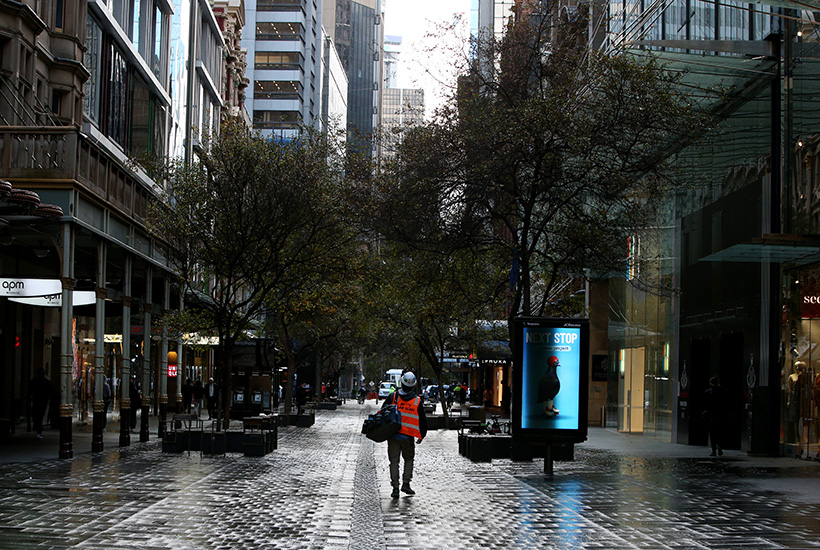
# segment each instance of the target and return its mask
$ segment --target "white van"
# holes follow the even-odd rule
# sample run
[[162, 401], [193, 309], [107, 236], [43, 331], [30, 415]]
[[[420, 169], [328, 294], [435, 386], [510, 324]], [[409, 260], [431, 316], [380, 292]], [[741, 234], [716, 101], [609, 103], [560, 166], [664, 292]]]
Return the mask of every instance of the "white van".
[[385, 374], [384, 381], [393, 383], [397, 388], [400, 384], [400, 379], [403, 373], [403, 369], [388, 369]]
[[393, 382], [386, 381], [381, 383], [379, 387], [378, 394], [379, 399], [383, 399], [387, 397], [391, 393], [391, 389], [397, 389], [397, 384]]

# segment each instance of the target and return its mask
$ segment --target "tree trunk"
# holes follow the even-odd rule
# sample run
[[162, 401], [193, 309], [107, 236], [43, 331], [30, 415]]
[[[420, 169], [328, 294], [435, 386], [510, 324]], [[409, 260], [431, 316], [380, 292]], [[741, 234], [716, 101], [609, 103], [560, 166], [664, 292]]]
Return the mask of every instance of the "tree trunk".
[[281, 344], [285, 350], [288, 366], [286, 380], [285, 397], [284, 406], [285, 414], [290, 414], [292, 410], [294, 377], [296, 368], [296, 363], [290, 343], [290, 340], [284, 319], [280, 315], [280, 321], [278, 324], [278, 331]]
[[233, 343], [225, 338], [219, 345], [217, 351], [217, 377], [221, 391], [220, 400], [220, 406], [217, 415], [217, 425], [222, 427], [222, 429], [227, 430], [230, 424], [230, 407], [232, 399], [232, 353]]

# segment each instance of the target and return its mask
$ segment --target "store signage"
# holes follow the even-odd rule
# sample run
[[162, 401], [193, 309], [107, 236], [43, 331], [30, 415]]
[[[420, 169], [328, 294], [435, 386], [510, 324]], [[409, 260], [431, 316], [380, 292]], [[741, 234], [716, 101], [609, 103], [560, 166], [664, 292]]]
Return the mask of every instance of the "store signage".
[[61, 281], [57, 279], [36, 279], [14, 278], [0, 278], [0, 296], [15, 297], [23, 297], [46, 296], [57, 294], [62, 291]]
[[585, 441], [587, 433], [587, 404], [589, 369], [589, 325], [587, 319], [516, 318], [514, 322], [514, 381], [513, 434], [562, 441]]
[[[62, 307], [62, 292], [43, 296], [23, 297], [9, 297], [9, 301], [28, 305], [48, 307]], [[74, 307], [94, 304], [96, 301], [96, 293], [93, 291], [73, 291], [72, 298], [72, 306]]]
[[800, 312], [801, 318], [820, 318], [820, 295], [804, 295], [800, 304]]
[[177, 364], [168, 364], [168, 377], [177, 377]]

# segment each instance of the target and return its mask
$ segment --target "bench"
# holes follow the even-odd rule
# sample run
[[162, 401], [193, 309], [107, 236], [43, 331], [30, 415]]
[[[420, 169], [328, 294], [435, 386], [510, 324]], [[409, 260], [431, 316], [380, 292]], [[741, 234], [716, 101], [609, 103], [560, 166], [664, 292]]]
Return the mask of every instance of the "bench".
[[171, 420], [165, 420], [165, 430], [163, 435], [162, 452], [182, 452], [187, 449], [189, 455], [192, 450], [201, 451], [202, 441], [202, 436], [204, 429], [203, 422], [197, 415], [187, 414], [174, 414]]
[[278, 417], [274, 416], [268, 416], [266, 417], [247, 417], [243, 419], [243, 440], [242, 445], [245, 456], [262, 456], [278, 448]]
[[459, 435], [464, 435], [465, 431], [475, 434], [479, 433], [483, 430], [481, 421], [477, 420], [461, 419], [459, 430]]

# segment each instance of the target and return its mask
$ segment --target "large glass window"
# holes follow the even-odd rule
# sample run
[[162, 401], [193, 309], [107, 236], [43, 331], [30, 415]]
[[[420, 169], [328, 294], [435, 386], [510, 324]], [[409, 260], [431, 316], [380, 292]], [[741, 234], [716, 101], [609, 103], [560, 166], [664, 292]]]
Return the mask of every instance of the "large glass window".
[[134, 75], [131, 77], [130, 136], [129, 151], [133, 153], [141, 153], [150, 151], [151, 104], [149, 91], [147, 86], [142, 79]]
[[135, 47], [139, 52], [140, 26], [140, 0], [133, 0], [134, 2], [133, 14], [132, 35], [132, 40]]
[[88, 118], [96, 123], [99, 123], [100, 97], [100, 84], [101, 80], [100, 76], [102, 45], [102, 33], [100, 27], [89, 13], [87, 16], [86, 37], [86, 51], [84, 55], [84, 64], [91, 74], [90, 78], [84, 83], [84, 94], [85, 98], [83, 103], [84, 113]]
[[259, 129], [293, 129], [297, 128], [300, 117], [299, 111], [261, 111], [255, 110], [253, 114], [253, 127]]
[[105, 105], [105, 115], [103, 123], [105, 133], [124, 148], [126, 144], [126, 128], [128, 80], [127, 65], [125, 60], [115, 45], [110, 44], [106, 50], [108, 54], [106, 73], [107, 77], [106, 87], [104, 91]]
[[816, 457], [820, 452], [818, 441], [820, 437], [820, 268], [799, 270], [786, 275], [784, 289], [786, 309], [789, 313], [782, 340], [788, 343], [788, 348], [781, 372], [781, 444], [785, 455], [808, 458]]
[[257, 51], [255, 54], [255, 68], [262, 70], [279, 69], [294, 70], [301, 69], [301, 54], [298, 52], [283, 52]]
[[258, 22], [256, 26], [256, 40], [291, 40], [302, 39], [303, 33], [303, 28], [300, 23], [290, 22]]
[[301, 87], [299, 82], [293, 81], [256, 81], [254, 85], [254, 99], [299, 99], [301, 96]]
[[739, 2], [725, 1], [719, 6], [720, 20], [719, 38], [725, 40], [745, 40], [749, 38], [749, 14], [747, 6]]
[[154, 13], [153, 50], [151, 60], [151, 67], [156, 77], [162, 81], [162, 69], [161, 65], [162, 53], [163, 24], [164, 16], [158, 5], [154, 5]]

